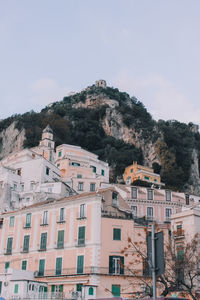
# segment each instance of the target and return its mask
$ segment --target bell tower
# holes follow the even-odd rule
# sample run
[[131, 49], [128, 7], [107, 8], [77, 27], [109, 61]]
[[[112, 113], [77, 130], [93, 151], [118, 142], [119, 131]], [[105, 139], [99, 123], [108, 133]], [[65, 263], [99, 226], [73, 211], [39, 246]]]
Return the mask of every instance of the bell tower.
[[49, 125], [48, 124], [44, 130], [43, 130], [42, 134], [42, 138], [39, 144], [39, 147], [42, 151], [42, 155], [47, 159], [52, 162], [54, 161], [55, 151], [55, 143], [53, 139], [53, 131]]

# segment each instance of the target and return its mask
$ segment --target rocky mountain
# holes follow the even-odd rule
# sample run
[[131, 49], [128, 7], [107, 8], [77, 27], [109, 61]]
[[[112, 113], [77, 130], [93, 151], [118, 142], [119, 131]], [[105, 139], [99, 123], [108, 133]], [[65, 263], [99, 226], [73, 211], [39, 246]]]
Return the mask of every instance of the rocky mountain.
[[200, 195], [200, 181], [199, 176], [200, 154], [200, 135], [198, 131], [198, 127], [192, 123], [187, 124], [179, 122], [175, 120], [166, 121], [160, 120], [156, 122], [147, 111], [144, 105], [134, 97], [130, 97], [127, 93], [121, 92], [117, 89], [106, 86], [105, 81], [102, 85], [98, 83], [76, 94], [66, 97], [61, 101], [56, 102], [44, 108], [39, 114], [32, 111], [21, 115], [14, 115], [4, 120], [0, 121], [0, 159], [14, 151], [18, 151], [25, 147], [32, 147], [38, 144], [43, 129], [48, 123], [53, 129], [56, 142], [56, 146], [63, 143], [78, 145], [98, 155], [100, 159], [108, 162], [111, 166], [111, 181], [115, 181], [121, 177], [125, 167], [134, 161], [154, 168], [155, 172], [161, 174], [162, 181], [165, 182], [167, 188]]

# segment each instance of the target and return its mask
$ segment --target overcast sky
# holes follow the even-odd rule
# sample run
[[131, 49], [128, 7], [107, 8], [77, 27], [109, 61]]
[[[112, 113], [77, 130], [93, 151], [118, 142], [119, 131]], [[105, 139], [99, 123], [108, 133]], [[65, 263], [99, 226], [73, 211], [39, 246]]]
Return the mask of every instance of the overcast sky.
[[108, 85], [118, 88], [141, 100], [155, 119], [175, 119], [186, 122], [193, 122], [199, 124], [200, 111], [199, 96], [200, 70], [200, 0], [192, 0], [93, 0], [0, 0], [0, 119], [4, 118], [16, 113], [23, 113], [32, 109], [38, 111], [51, 102], [60, 100], [71, 91], [78, 91], [92, 84], [99, 79], [105, 79]]

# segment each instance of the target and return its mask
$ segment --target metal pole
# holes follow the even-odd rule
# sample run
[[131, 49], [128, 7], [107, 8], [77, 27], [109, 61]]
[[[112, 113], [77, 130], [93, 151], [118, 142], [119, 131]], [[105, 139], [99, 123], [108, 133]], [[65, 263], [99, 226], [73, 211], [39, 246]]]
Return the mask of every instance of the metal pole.
[[155, 225], [153, 222], [152, 227], [152, 272], [153, 288], [153, 300], [156, 300], [157, 299], [156, 286], [156, 273], [155, 258]]

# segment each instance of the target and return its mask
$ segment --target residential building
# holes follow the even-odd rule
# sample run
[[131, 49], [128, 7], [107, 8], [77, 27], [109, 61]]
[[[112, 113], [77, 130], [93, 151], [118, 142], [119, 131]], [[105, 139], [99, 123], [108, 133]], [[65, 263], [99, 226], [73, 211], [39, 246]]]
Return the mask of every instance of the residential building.
[[128, 205], [117, 191], [115, 187], [110, 188], [103, 189], [98, 192], [87, 193], [53, 201], [46, 201], [3, 214], [3, 223], [0, 229], [0, 265], [1, 269], [5, 269], [9, 267], [18, 270], [25, 268], [29, 271], [34, 272], [35, 279], [43, 283], [47, 283], [48, 289], [48, 293], [61, 292], [64, 298], [73, 298], [82, 295], [83, 299], [117, 296], [121, 296], [134, 293], [142, 290], [143, 282], [138, 279], [143, 275], [143, 262], [137, 264], [137, 270], [131, 271], [130, 264], [132, 256], [126, 257], [121, 251], [127, 244], [128, 236], [134, 241], [139, 241], [139, 233], [144, 234], [144, 227], [133, 222], [131, 211]]
[[145, 181], [158, 186], [164, 186], [164, 183], [161, 183], [160, 175], [155, 173], [153, 169], [148, 167], [137, 164], [137, 162], [133, 162], [133, 164], [125, 168], [125, 171], [123, 175], [123, 178], [126, 184], [130, 184], [137, 180]]
[[55, 163], [57, 167], [61, 170], [61, 174], [63, 181], [67, 182], [77, 193], [81, 193], [98, 190], [101, 186], [101, 185], [105, 183], [109, 183], [109, 168], [108, 164], [98, 159], [98, 156], [90, 152], [85, 150], [78, 146], [63, 144], [56, 148], [56, 156]]
[[144, 218], [144, 217], [150, 221], [155, 221], [158, 223], [169, 223], [171, 219], [171, 215], [176, 213], [181, 212], [184, 207], [191, 207], [195, 205], [198, 200], [198, 197], [190, 196], [187, 194], [176, 192], [166, 189], [149, 188], [145, 187], [135, 186], [130, 186], [118, 184], [114, 186], [129, 206], [132, 211], [133, 215], [135, 219]]

